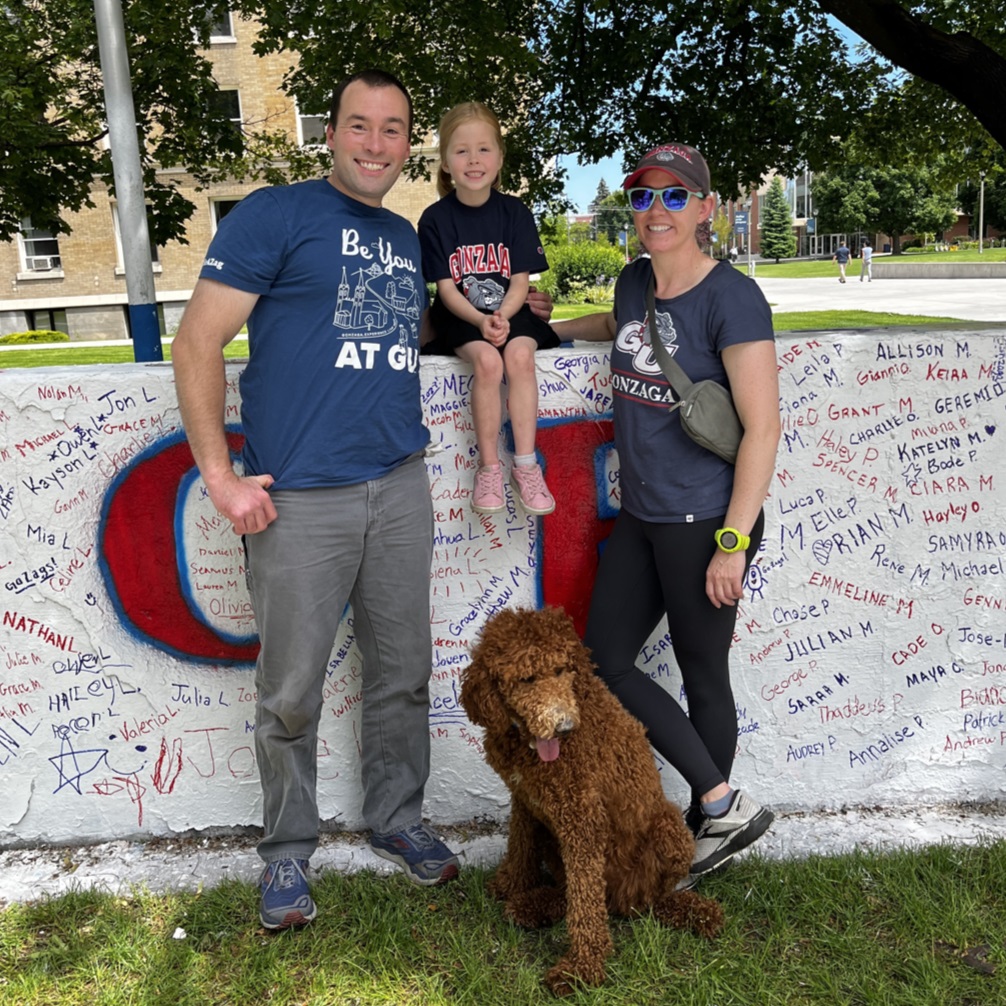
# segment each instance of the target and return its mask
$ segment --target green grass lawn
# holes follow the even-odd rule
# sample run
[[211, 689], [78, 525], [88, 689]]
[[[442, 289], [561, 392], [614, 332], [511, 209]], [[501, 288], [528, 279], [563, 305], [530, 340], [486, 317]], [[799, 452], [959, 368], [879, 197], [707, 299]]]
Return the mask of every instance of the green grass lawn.
[[[51, 348], [29, 348], [0, 351], [0, 369], [82, 365], [112, 363], [135, 363], [132, 346], [92, 346], [74, 347], [72, 343], [65, 343]], [[227, 359], [246, 358], [248, 353], [248, 342], [241, 338], [227, 345], [224, 354]], [[170, 361], [171, 347], [169, 342], [164, 342], [163, 347], [164, 361]]]
[[[882, 312], [871, 312], [856, 310], [831, 310], [806, 312], [783, 312], [773, 313], [773, 325], [777, 332], [808, 330], [858, 330], [887, 327], [910, 327], [935, 325], [956, 328], [969, 325], [973, 327], [974, 323], [936, 316], [905, 315]], [[556, 306], [552, 316], [556, 319], [576, 318], [591, 313], [610, 310], [610, 305], [560, 305]]]
[[[486, 872], [470, 867], [454, 885], [418, 890], [400, 876], [324, 873], [313, 883], [320, 916], [305, 929], [271, 935], [257, 925], [257, 889], [237, 880], [197, 893], [154, 895], [140, 891], [124, 896], [84, 892], [0, 910], [0, 1002], [7, 1006], [295, 1006], [544, 1006], [555, 1001], [540, 979], [566, 948], [565, 925], [529, 932], [508, 923], [485, 889]], [[725, 911], [725, 929], [712, 941], [664, 928], [648, 917], [611, 921], [615, 949], [603, 988], [577, 990], [566, 1002], [607, 1006], [988, 1006], [1006, 1003], [1006, 842], [972, 848], [941, 847], [887, 855], [857, 854], [783, 863], [750, 858], [703, 882], [702, 893], [719, 899]]]
[[[944, 317], [907, 315], [851, 310], [810, 312], [782, 312], [773, 314], [773, 325], [777, 332], [812, 330], [836, 331], [891, 327], [939, 326], [949, 328], [974, 327], [974, 323]], [[123, 363], [134, 363], [132, 347], [128, 346], [93, 346], [75, 347], [71, 344], [61, 344], [51, 348], [29, 347], [0, 352], [0, 369]], [[587, 314], [610, 311], [611, 305], [572, 305], [558, 304], [552, 316], [557, 320], [580, 317]], [[225, 348], [225, 358], [242, 359], [247, 357], [247, 341], [235, 340]], [[165, 361], [170, 360], [170, 343], [165, 343], [163, 348]]]
[[[777, 263], [756, 259], [756, 275], [760, 278], [835, 278], [838, 274], [838, 267], [829, 259], [825, 260], [803, 261], [781, 261]], [[915, 263], [921, 261], [928, 262], [1006, 262], [1006, 248], [988, 249], [981, 255], [978, 251], [942, 252], [923, 252], [916, 250], [909, 251], [900, 256], [875, 255], [874, 261]], [[850, 276], [859, 276], [860, 260], [855, 258], [850, 260], [847, 270]], [[734, 267], [747, 274], [747, 261], [742, 258]]]

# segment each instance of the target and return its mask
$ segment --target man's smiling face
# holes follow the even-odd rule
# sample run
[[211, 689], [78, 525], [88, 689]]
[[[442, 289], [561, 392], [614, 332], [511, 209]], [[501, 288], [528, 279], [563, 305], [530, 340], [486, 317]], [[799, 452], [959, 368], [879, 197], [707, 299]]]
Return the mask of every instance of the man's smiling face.
[[361, 81], [354, 81], [342, 93], [336, 123], [327, 125], [326, 141], [333, 154], [333, 165], [329, 180], [334, 187], [347, 196], [373, 207], [381, 206], [383, 198], [398, 178], [409, 154], [409, 111], [406, 96], [395, 86], [372, 87]]

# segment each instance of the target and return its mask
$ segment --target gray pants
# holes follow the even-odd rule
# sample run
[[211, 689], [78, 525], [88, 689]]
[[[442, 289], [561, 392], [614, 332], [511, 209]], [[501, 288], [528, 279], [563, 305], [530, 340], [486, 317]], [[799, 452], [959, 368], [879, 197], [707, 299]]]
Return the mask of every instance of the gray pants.
[[428, 688], [431, 670], [429, 598], [433, 513], [424, 459], [416, 456], [379, 480], [346, 487], [277, 491], [271, 495], [279, 517], [263, 532], [246, 537], [251, 594], [262, 646], [256, 668], [257, 704], [255, 742], [263, 796], [264, 835], [257, 851], [266, 862], [284, 858], [309, 858], [317, 847], [319, 820], [317, 805], [317, 738], [326, 668], [347, 600], [352, 603], [355, 635], [363, 657], [361, 744], [364, 822], [377, 834], [392, 832], [420, 821], [430, 753]]

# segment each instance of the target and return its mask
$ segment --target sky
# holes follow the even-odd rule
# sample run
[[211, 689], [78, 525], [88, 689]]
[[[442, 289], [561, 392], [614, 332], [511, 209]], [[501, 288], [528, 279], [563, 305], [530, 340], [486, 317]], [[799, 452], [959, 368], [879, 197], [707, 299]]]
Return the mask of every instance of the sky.
[[[595, 164], [579, 166], [574, 154], [560, 159], [560, 164], [566, 167], [568, 174], [565, 190], [566, 196], [575, 204], [577, 213], [587, 213], [589, 203], [594, 199], [599, 181], [603, 178], [611, 191], [618, 189], [624, 177], [621, 154], [613, 156]], [[849, 57], [855, 59], [854, 47], [863, 41], [856, 34], [829, 15], [829, 22], [836, 28], [847, 44]]]
[[564, 157], [560, 163], [567, 169], [568, 175], [565, 187], [566, 196], [575, 204], [578, 213], [587, 213], [589, 204], [596, 194], [599, 181], [603, 178], [611, 192], [620, 187], [624, 177], [621, 156], [604, 159], [596, 164], [579, 166], [575, 156]]

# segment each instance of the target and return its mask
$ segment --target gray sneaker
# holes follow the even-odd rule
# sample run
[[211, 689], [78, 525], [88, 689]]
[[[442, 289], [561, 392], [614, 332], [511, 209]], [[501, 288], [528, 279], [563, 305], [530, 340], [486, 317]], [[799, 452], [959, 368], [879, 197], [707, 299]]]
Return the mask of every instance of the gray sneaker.
[[399, 865], [408, 878], [414, 883], [421, 886], [433, 886], [455, 879], [460, 871], [458, 858], [433, 832], [426, 823], [419, 823], [401, 831], [382, 836], [372, 835], [370, 842], [371, 849], [379, 856]]
[[696, 836], [696, 849], [689, 877], [698, 877], [717, 868], [763, 835], [774, 819], [772, 812], [758, 804], [737, 790], [726, 814], [720, 817], [705, 817]]

